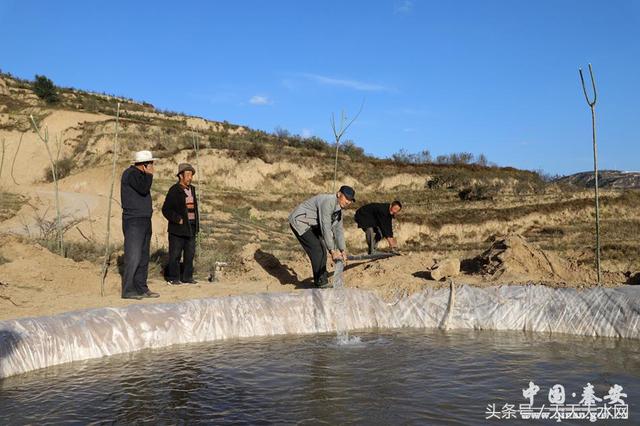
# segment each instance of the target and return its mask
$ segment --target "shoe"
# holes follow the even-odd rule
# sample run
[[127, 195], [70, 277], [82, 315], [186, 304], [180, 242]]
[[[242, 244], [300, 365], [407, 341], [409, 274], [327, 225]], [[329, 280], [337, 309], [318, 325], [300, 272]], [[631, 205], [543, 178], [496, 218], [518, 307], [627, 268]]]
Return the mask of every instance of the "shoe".
[[327, 281], [329, 280], [322, 280], [316, 284], [314, 285], [318, 288], [323, 289], [330, 288], [333, 286]]
[[124, 294], [123, 296], [122, 294], [122, 299], [127, 299], [142, 300], [143, 298], [143, 296], [138, 294]]
[[184, 280], [180, 282], [182, 282], [184, 284], [198, 284], [198, 281], [197, 281], [193, 279], [185, 281]]
[[167, 280], [166, 282], [168, 285], [175, 286], [183, 284], [181, 281], [177, 280]]
[[156, 298], [160, 297], [160, 294], [155, 292], [149, 291], [148, 291], [140, 296], [140, 297], [143, 298]]

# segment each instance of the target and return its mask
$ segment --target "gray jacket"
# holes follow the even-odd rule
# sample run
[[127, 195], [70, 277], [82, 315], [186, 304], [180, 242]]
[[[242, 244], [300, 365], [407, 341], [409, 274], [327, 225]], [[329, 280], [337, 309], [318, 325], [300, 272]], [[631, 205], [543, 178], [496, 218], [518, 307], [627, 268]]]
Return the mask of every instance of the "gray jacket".
[[290, 224], [300, 236], [312, 227], [319, 227], [327, 249], [332, 250], [336, 250], [336, 243], [338, 249], [343, 251], [346, 250], [344, 235], [342, 213], [336, 194], [320, 194], [306, 200], [295, 208], [291, 213], [288, 218]]

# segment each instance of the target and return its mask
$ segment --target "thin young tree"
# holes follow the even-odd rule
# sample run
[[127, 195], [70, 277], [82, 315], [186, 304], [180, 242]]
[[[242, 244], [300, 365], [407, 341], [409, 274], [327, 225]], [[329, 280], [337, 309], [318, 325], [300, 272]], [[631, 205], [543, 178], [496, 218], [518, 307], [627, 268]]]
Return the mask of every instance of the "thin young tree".
[[[200, 204], [202, 203], [203, 197], [203, 191], [202, 187], [204, 184], [204, 180], [205, 180], [203, 172], [199, 167], [199, 158], [200, 142], [199, 137], [196, 136], [194, 132], [192, 132], [192, 141], [196, 159], [195, 164], [195, 168], [200, 176], [199, 182], [202, 182], [202, 185], [199, 185], [199, 191], [197, 208], [199, 209]], [[196, 236], [196, 256], [199, 256], [201, 248], [201, 237], [199, 232]], [[198, 216], [200, 213], [198, 210]]]
[[0, 167], [0, 180], [1, 178], [3, 169], [5, 153], [6, 144], [6, 140], [3, 138], [0, 143], [1, 144], [1, 148]]
[[[3, 138], [0, 143], [1, 143], [1, 147], [0, 168], [0, 183], [1, 181], [2, 173], [3, 169], [5, 153], [5, 149], [6, 143], [5, 139]], [[1, 182], [0, 185], [0, 207], [2, 206], [3, 202], [4, 192], [2, 191]]]
[[601, 282], [600, 243], [599, 197], [598, 161], [597, 152], [595, 107], [597, 100], [597, 91], [591, 63], [588, 65], [593, 91], [593, 100], [590, 100], [587, 91], [583, 75], [582, 68], [579, 68], [579, 73], [585, 99], [591, 110], [592, 126], [592, 140], [593, 150], [594, 168], [595, 190], [595, 211], [596, 215], [595, 219], [596, 239], [596, 258], [597, 280], [599, 286]]
[[108, 206], [106, 230], [105, 245], [105, 253], [101, 273], [101, 284], [100, 288], [101, 296], [104, 296], [105, 282], [111, 255], [110, 250], [110, 233], [111, 229], [110, 225], [111, 221], [112, 201], [115, 183], [116, 171], [116, 167], [118, 156], [118, 141], [119, 125], [120, 103], [117, 104], [114, 141], [113, 146], [111, 181], [108, 202]]
[[333, 192], [337, 191], [336, 190], [337, 179], [338, 157], [339, 149], [340, 145], [340, 141], [342, 137], [346, 132], [351, 125], [355, 122], [361, 113], [363, 109], [364, 105], [364, 101], [363, 101], [356, 115], [352, 119], [348, 121], [346, 115], [344, 111], [341, 112], [339, 126], [336, 125], [335, 115], [332, 113], [331, 120], [331, 125], [335, 140], [336, 147], [334, 169]]
[[31, 122], [34, 129], [39, 138], [41, 139], [45, 146], [50, 162], [55, 192], [55, 196], [57, 231], [58, 248], [61, 256], [64, 256], [64, 248], [62, 220], [59, 198], [59, 192], [57, 175], [56, 164], [49, 145], [49, 136], [47, 126], [44, 130], [44, 136], [41, 132], [32, 114], [30, 116]]

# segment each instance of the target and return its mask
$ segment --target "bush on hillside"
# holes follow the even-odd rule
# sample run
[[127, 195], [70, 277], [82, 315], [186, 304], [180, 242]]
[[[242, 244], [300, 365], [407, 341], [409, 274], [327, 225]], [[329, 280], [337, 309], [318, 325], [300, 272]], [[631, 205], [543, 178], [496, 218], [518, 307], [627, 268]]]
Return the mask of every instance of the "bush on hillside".
[[394, 162], [402, 164], [427, 164], [432, 163], [432, 158], [429, 150], [424, 150], [418, 153], [409, 153], [406, 149], [402, 149], [390, 157]]
[[458, 197], [463, 201], [476, 201], [493, 200], [498, 192], [498, 188], [491, 186], [475, 186], [470, 188], [466, 188], [458, 192]]
[[353, 159], [355, 158], [359, 158], [363, 157], [365, 153], [363, 148], [357, 146], [354, 141], [350, 140], [346, 140], [345, 142], [341, 144], [340, 150]]
[[265, 162], [269, 164], [267, 153], [262, 143], [253, 142], [245, 151], [245, 155], [249, 158], [259, 158]]
[[[55, 161], [54, 165], [56, 173], [56, 178], [59, 180], [69, 176], [73, 167], [73, 160], [70, 158], [65, 158]], [[48, 167], [45, 172], [45, 180], [48, 182], [53, 182], [53, 177], [52, 168]]]
[[33, 84], [33, 91], [39, 98], [44, 100], [47, 104], [53, 104], [59, 102], [59, 96], [57, 90], [55, 86], [51, 80], [45, 76], [41, 75], [36, 75], [35, 80]]

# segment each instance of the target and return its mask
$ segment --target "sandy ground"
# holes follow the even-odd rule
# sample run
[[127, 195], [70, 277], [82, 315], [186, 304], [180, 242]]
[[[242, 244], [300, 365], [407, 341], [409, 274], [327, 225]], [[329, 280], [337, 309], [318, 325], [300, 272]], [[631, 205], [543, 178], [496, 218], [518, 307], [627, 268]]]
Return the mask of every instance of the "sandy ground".
[[[17, 190], [28, 190], [28, 185], [39, 182], [43, 177], [46, 169], [50, 167], [50, 161], [43, 141], [33, 132], [22, 133], [17, 130], [9, 131], [0, 129], [0, 139], [5, 139], [6, 143], [5, 150], [5, 172], [0, 177], [0, 185], [7, 185], [12, 186]], [[84, 122], [104, 121], [112, 118], [105, 115], [68, 111], [44, 111], [49, 113], [40, 124], [41, 133], [44, 137], [45, 128], [49, 135], [49, 147], [53, 156], [57, 158], [63, 158], [73, 150], [73, 141], [80, 133], [77, 129], [78, 125]], [[0, 126], [3, 122], [3, 115], [0, 113]]]
[[[239, 267], [219, 274], [219, 281], [208, 282], [205, 276], [198, 276], [199, 283], [192, 285], [170, 286], [158, 278], [149, 280], [149, 287], [162, 295], [157, 299], [146, 299], [142, 301], [124, 300], [120, 298], [120, 276], [116, 268], [110, 268], [105, 287], [105, 296], [100, 296], [100, 266], [86, 261], [78, 262], [61, 257], [22, 237], [3, 235], [0, 256], [6, 260], [0, 267], [0, 320], [21, 317], [41, 316], [82, 309], [111, 306], [124, 306], [136, 303], [168, 303], [187, 299], [270, 292], [284, 292], [311, 287], [309, 262], [301, 251], [291, 261], [283, 263], [277, 257], [261, 248], [260, 244], [249, 244], [244, 247]], [[480, 256], [463, 262], [464, 272], [452, 278], [455, 282], [481, 286], [505, 284], [542, 283], [556, 287], [582, 287], [593, 286], [593, 272], [551, 255], [529, 244], [521, 236], [513, 235], [496, 241]], [[389, 259], [349, 263], [345, 268], [344, 281], [346, 286], [375, 291], [386, 300], [393, 301], [425, 288], [448, 285], [447, 281], [433, 281], [430, 276], [430, 269], [434, 262], [434, 253], [406, 253]], [[605, 286], [624, 285], [624, 274], [605, 274]]]

